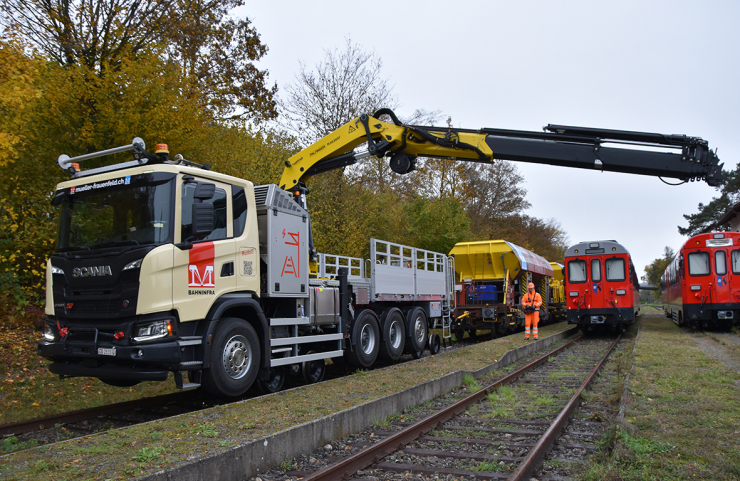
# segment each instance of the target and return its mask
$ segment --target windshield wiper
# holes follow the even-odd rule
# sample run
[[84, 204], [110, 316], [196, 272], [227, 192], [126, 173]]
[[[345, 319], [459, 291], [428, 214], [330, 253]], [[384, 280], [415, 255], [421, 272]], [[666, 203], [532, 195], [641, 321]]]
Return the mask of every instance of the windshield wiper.
[[60, 253], [64, 252], [68, 252], [80, 250], [91, 250], [90, 247], [86, 246], [67, 246], [69, 247], [59, 248], [55, 251]]

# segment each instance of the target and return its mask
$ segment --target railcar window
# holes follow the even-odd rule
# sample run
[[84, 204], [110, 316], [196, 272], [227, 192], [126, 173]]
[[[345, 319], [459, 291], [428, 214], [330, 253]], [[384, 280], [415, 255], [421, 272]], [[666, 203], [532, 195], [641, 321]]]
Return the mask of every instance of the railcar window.
[[731, 252], [732, 270], [733, 274], [740, 274], [740, 250], [735, 250]]
[[599, 259], [592, 259], [591, 262], [591, 280], [594, 282], [600, 282], [601, 278], [601, 274], [600, 263]]
[[569, 282], [576, 283], [581, 283], [586, 281], [586, 264], [585, 260], [574, 260], [568, 262], [568, 278]]
[[727, 273], [726, 260], [726, 255], [725, 251], [715, 251], [715, 269], [717, 275], [724, 275]]
[[689, 275], [694, 276], [702, 276], [710, 274], [710, 264], [709, 253], [705, 252], [692, 252], [688, 254]]
[[613, 258], [605, 260], [606, 281], [623, 281], [626, 279], [625, 262], [623, 258]]

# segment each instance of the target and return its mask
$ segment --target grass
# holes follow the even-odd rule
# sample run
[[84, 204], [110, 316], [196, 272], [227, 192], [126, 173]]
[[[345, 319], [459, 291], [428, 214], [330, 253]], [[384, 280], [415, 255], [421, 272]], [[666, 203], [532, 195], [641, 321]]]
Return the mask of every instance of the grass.
[[695, 342], [696, 334], [680, 328], [659, 314], [643, 314], [640, 335], [636, 345], [635, 366], [630, 376], [628, 401], [624, 425], [618, 426], [610, 436], [614, 441], [614, 450], [609, 450], [603, 445], [602, 454], [582, 475], [585, 480], [615, 479], [626, 480], [693, 479], [732, 480], [740, 479], [740, 446], [737, 441], [740, 437], [740, 374], [704, 353]]
[[[0, 458], [0, 472], [2, 476], [18, 479], [38, 479], [34, 466], [39, 462], [47, 463], [57, 479], [125, 479], [149, 473], [188, 461], [189, 452], [204, 457], [226, 449], [221, 442], [232, 440], [229, 446], [250, 441], [381, 397], [462, 369], [472, 371], [485, 367], [511, 349], [523, 345], [519, 336], [511, 336], [480, 344], [468, 346], [432, 357], [428, 356], [416, 362], [400, 364], [278, 393], [267, 400], [248, 400], [230, 405], [215, 407], [184, 416], [102, 433], [101, 435], [68, 441], [62, 445], [55, 445], [53, 458], [38, 447]], [[77, 407], [86, 407], [99, 400], [88, 395], [93, 385], [76, 397], [69, 380], [63, 380], [64, 397]], [[160, 457], [150, 466], [132, 460], [142, 447], [163, 447], [165, 455]], [[21, 405], [37, 401], [39, 397], [28, 389], [12, 393]], [[567, 325], [561, 323], [542, 328], [542, 337], [568, 329]], [[138, 386], [131, 393], [129, 389], [109, 388], [113, 392], [119, 392], [118, 402], [125, 396], [142, 396]], [[0, 396], [2, 403], [15, 387], [6, 385]], [[34, 353], [28, 361], [35, 362], [35, 343], [29, 342], [26, 348]], [[63, 402], [54, 406], [62, 412], [68, 406]], [[152, 439], [153, 431], [164, 433], [160, 439]], [[104, 456], [95, 453], [100, 448], [109, 453]], [[212, 430], [219, 433], [211, 438], [206, 435]], [[404, 419], [413, 419], [413, 414], [406, 413]], [[6, 414], [10, 406], [1, 404]], [[73, 447], [83, 451], [72, 452]]]
[[483, 388], [476, 379], [471, 374], [465, 374], [463, 380], [463, 384], [465, 385], [469, 392], [473, 393], [478, 391]]

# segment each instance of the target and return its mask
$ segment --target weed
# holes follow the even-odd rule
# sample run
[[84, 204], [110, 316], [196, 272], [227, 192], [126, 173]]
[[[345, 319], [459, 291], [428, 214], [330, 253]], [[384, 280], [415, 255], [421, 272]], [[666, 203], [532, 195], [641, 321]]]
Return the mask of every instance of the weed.
[[643, 459], [658, 454], [669, 453], [676, 447], [668, 443], [658, 441], [639, 437], [635, 437], [624, 431], [620, 431], [618, 435], [623, 444], [633, 452], [634, 452], [638, 459]]
[[43, 472], [47, 472], [52, 471], [58, 468], [57, 464], [44, 459], [32, 463], [31, 469], [32, 473], [37, 474]]
[[479, 391], [482, 387], [472, 375], [468, 374], [466, 374], [463, 379], [463, 383], [467, 388], [470, 392], [475, 392]]
[[280, 463], [280, 469], [284, 472], [294, 469], [298, 466], [297, 465], [294, 459], [285, 459], [284, 461]]
[[162, 433], [158, 432], [155, 431], [150, 434], [150, 438], [152, 441], [156, 441], [160, 440], [163, 436]]
[[143, 447], [131, 458], [135, 461], [142, 463], [148, 463], [160, 456], [165, 449], [162, 447], [155, 447], [151, 448], [147, 447]]
[[489, 472], [493, 472], [500, 471], [508, 469], [503, 462], [497, 463], [494, 461], [484, 461], [475, 466], [468, 468], [472, 471]]
[[195, 427], [191, 431], [192, 433], [206, 437], [214, 437], [218, 435], [218, 430], [217, 432], [213, 424], [205, 423]]
[[14, 436], [10, 436], [12, 437], [5, 438], [0, 445], [0, 452], [6, 453], [20, 450], [36, 446], [38, 445], [38, 441], [34, 439], [22, 442], [19, 442], [18, 438]]
[[535, 405], [540, 406], [549, 406], [556, 405], [557, 401], [554, 396], [550, 395], [540, 395], [535, 398], [534, 403]]
[[362, 377], [366, 377], [369, 373], [369, 371], [362, 369], [358, 369], [352, 374], [355, 376]]

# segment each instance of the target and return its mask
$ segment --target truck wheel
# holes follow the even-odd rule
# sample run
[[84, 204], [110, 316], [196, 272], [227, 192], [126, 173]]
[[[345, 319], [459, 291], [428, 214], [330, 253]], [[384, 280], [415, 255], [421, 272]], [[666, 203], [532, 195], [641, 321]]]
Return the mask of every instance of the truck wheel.
[[231, 397], [236, 397], [245, 393], [252, 385], [259, 371], [260, 357], [260, 347], [258, 337], [253, 327], [245, 321], [237, 318], [224, 318], [217, 329], [213, 341], [210, 358], [210, 368], [204, 370], [202, 376], [202, 384], [204, 389], [212, 394]]
[[406, 351], [410, 353], [415, 357], [425, 349], [428, 336], [428, 325], [426, 316], [423, 309], [419, 307], [415, 307], [408, 312], [407, 317], [407, 328]]
[[377, 317], [372, 310], [366, 309], [360, 312], [353, 325], [351, 340], [354, 344], [351, 348], [345, 351], [345, 358], [350, 365], [362, 368], [369, 368], [376, 360], [378, 355], [380, 344], [380, 336]]
[[258, 387], [263, 394], [270, 394], [278, 392], [283, 388], [287, 374], [286, 370], [282, 367], [277, 367], [273, 368], [270, 368], [268, 381], [258, 379]]
[[395, 361], [400, 358], [404, 350], [406, 336], [406, 332], [404, 318], [402, 313], [399, 309], [395, 308], [384, 312], [382, 316], [381, 327], [382, 325], [382, 339], [379, 354], [381, 358]]
[[439, 335], [435, 333], [432, 333], [429, 338], [428, 344], [429, 346], [429, 350], [432, 355], [435, 355], [439, 353], [441, 346], [441, 340]]
[[[314, 383], [321, 382], [324, 378], [326, 371], [325, 359], [320, 359], [318, 360], [303, 362], [301, 366], [301, 370], [304, 381], [309, 384]], [[316, 351], [310, 351], [306, 354], [312, 354]]]

